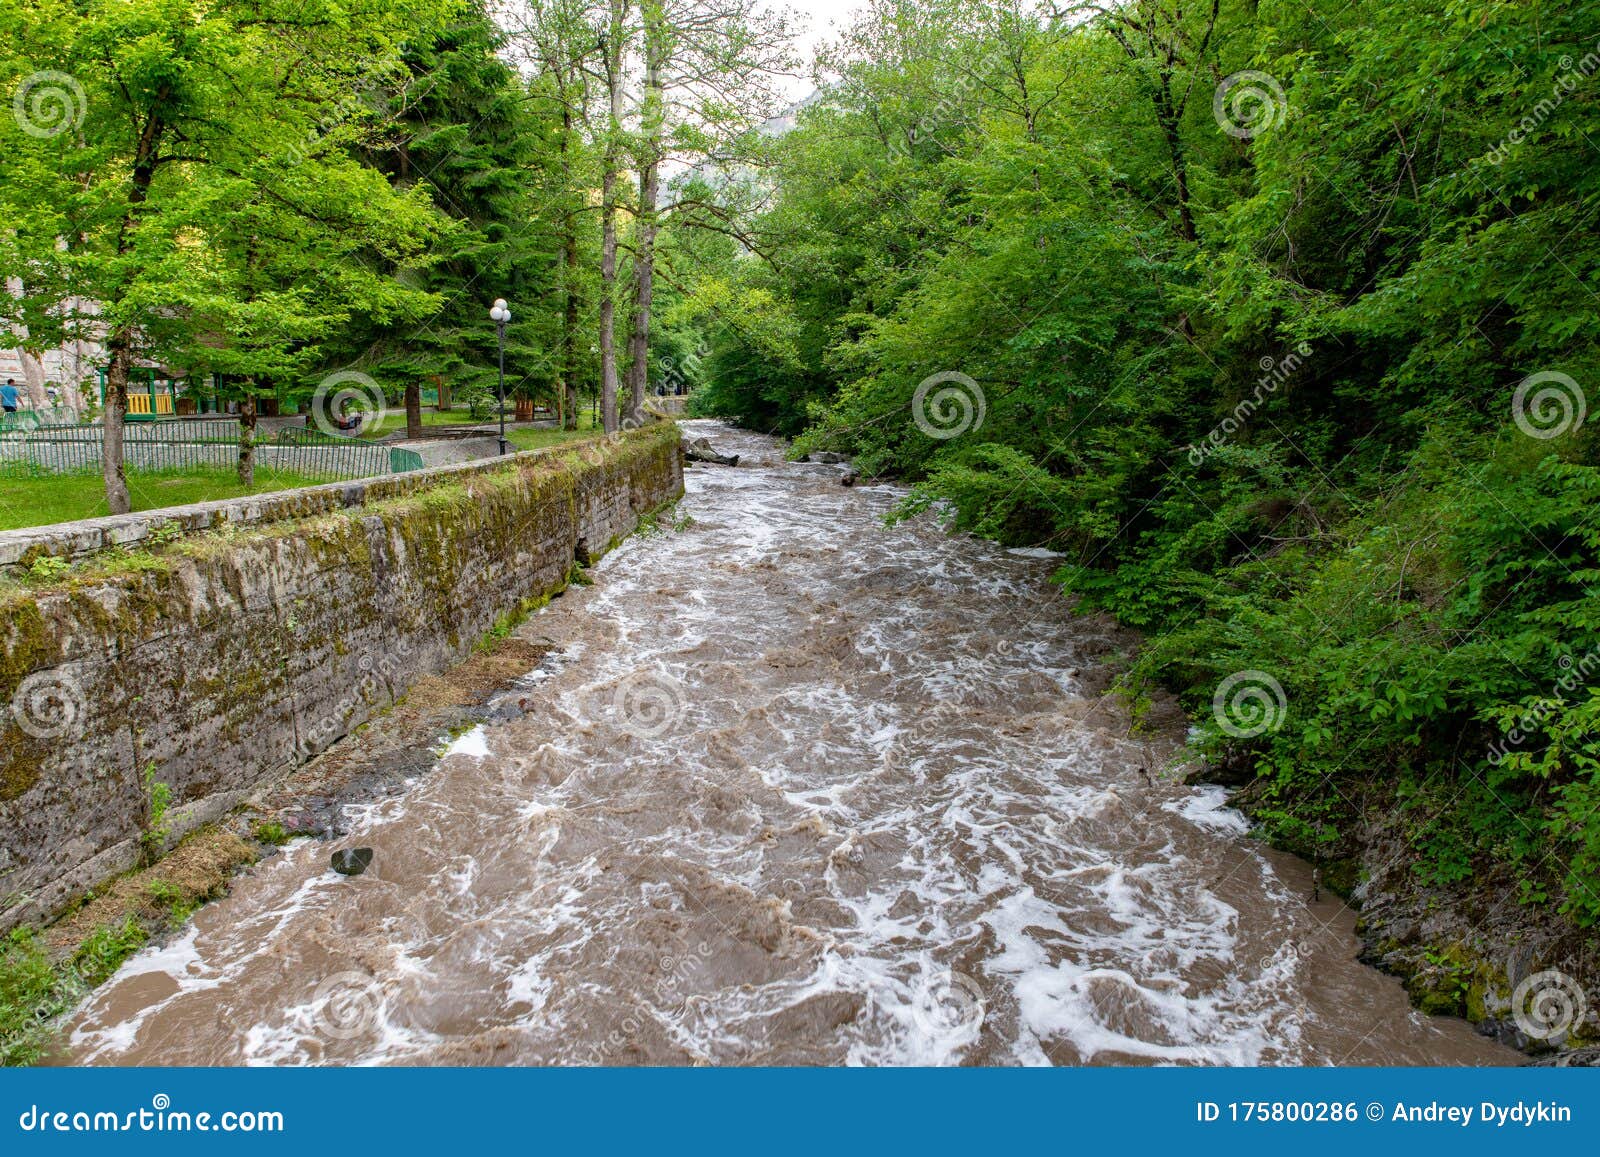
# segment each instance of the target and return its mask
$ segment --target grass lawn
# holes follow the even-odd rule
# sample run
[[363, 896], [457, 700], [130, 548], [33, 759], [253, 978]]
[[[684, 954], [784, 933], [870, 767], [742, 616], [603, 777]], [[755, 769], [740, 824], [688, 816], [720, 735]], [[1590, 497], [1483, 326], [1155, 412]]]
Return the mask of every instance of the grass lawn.
[[[435, 427], [468, 425], [488, 428], [497, 427], [498, 419], [493, 415], [480, 421], [474, 421], [464, 405], [455, 410], [444, 413], [425, 408], [421, 414], [423, 427]], [[560, 430], [522, 430], [508, 432], [508, 441], [514, 441], [520, 449], [540, 448], [568, 440], [576, 435], [569, 431], [563, 436]], [[367, 430], [357, 436], [368, 439], [388, 437], [405, 431], [405, 415], [402, 409], [390, 409], [383, 423], [375, 430]], [[592, 414], [588, 408], [582, 408], [579, 414], [579, 436], [594, 430]], [[546, 436], [546, 440], [530, 442], [519, 436], [528, 434]], [[509, 410], [506, 416], [508, 426], [514, 419]]]
[[[422, 426], [427, 427], [461, 425], [477, 425], [495, 421], [494, 415], [480, 422], [474, 421], [466, 405], [461, 405], [455, 410], [442, 412], [425, 407], [421, 414]], [[369, 429], [360, 433], [358, 437], [370, 439], [386, 437], [406, 431], [406, 419], [403, 407], [392, 407], [386, 412], [383, 422], [375, 429]]]
[[[34, 474], [0, 467], [0, 530], [43, 525], [109, 514], [99, 474]], [[254, 489], [241, 487], [232, 468], [128, 473], [128, 483], [134, 511], [237, 497], [323, 483], [333, 479], [264, 469], [258, 462]], [[589, 409], [580, 411], [578, 431], [543, 428], [507, 429], [507, 439], [516, 450], [542, 449], [594, 435], [596, 429]], [[423, 415], [445, 419], [465, 417], [461, 414]]]
[[[10, 529], [108, 515], [102, 479], [98, 474], [33, 475], [0, 470], [0, 529]], [[233, 469], [225, 468], [162, 472], [130, 472], [127, 477], [133, 509], [139, 511], [212, 500], [225, 499], [328, 482], [328, 478], [265, 470], [257, 466], [255, 488], [242, 488]]]
[[575, 432], [551, 428], [537, 428], [507, 429], [507, 440], [518, 450], [541, 449], [592, 436], [597, 430], [589, 410], [585, 409], [579, 413], [579, 427]]

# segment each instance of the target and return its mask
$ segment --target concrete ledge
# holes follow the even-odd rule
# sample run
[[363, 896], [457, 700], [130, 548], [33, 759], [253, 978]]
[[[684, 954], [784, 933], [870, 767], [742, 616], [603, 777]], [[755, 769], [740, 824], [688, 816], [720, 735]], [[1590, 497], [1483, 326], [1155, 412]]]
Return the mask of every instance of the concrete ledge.
[[293, 519], [306, 518], [407, 495], [432, 486], [506, 468], [507, 465], [570, 452], [603, 441], [598, 437], [522, 453], [427, 468], [422, 470], [267, 493], [249, 497], [192, 504], [0, 532], [0, 570], [17, 571], [46, 556], [75, 560], [110, 549], [133, 546], [149, 538], [153, 532], [176, 528], [184, 534], [203, 532], [229, 526], [246, 527]]
[[[4, 534], [12, 568], [47, 554], [70, 559], [140, 542], [174, 526], [194, 541], [161, 534], [148, 550], [37, 582], [9, 584], [0, 602], [0, 930], [47, 918], [85, 890], [136, 864], [143, 835], [177, 836], [223, 814], [391, 706], [421, 677], [450, 667], [507, 618], [534, 608], [566, 586], [575, 564], [600, 555], [634, 530], [643, 516], [682, 494], [682, 462], [676, 428], [656, 425], [609, 439], [500, 458], [366, 480]], [[222, 527], [245, 528], [238, 534], [201, 534]]]

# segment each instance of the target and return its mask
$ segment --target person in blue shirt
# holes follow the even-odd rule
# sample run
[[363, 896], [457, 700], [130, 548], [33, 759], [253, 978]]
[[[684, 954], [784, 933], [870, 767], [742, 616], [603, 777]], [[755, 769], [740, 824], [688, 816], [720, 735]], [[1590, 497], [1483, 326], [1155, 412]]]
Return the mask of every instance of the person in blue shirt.
[[19, 405], [20, 392], [13, 379], [8, 378], [4, 386], [0, 388], [0, 405], [6, 413], [16, 413]]

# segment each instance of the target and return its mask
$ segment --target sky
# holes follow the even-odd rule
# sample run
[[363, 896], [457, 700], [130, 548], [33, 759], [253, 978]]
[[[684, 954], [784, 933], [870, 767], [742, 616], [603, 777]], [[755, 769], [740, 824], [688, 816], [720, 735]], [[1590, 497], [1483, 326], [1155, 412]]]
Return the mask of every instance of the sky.
[[[779, 5], [795, 11], [803, 31], [796, 43], [798, 53], [806, 63], [803, 71], [808, 73], [811, 59], [815, 49], [818, 45], [837, 36], [839, 31], [848, 23], [850, 14], [861, 4], [863, 0], [779, 0]], [[808, 95], [812, 88], [808, 77], [792, 82], [792, 94], [797, 100]]]
[[836, 34], [837, 27], [847, 23], [847, 16], [860, 4], [861, 0], [786, 0], [785, 6], [794, 9], [800, 14], [801, 20], [809, 25], [809, 31], [801, 38], [800, 45], [808, 55], [819, 41], [827, 39]]

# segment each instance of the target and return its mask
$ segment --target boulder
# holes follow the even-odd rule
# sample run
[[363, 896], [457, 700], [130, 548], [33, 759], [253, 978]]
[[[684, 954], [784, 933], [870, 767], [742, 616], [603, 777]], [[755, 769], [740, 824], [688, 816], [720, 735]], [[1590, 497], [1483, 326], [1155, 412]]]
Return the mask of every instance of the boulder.
[[723, 455], [717, 452], [707, 438], [702, 437], [691, 440], [685, 440], [682, 444], [682, 452], [687, 460], [727, 466], [738, 466], [739, 455]]

